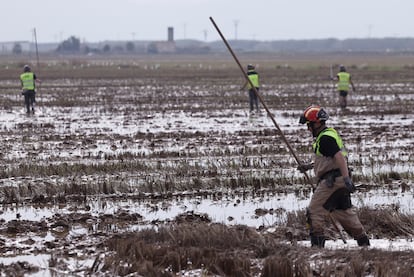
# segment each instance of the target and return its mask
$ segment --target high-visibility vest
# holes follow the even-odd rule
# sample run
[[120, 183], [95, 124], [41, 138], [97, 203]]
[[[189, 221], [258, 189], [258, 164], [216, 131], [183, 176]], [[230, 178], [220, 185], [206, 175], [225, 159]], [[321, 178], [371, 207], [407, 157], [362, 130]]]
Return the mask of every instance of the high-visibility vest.
[[338, 79], [337, 88], [339, 91], [347, 91], [349, 90], [350, 78], [351, 78], [349, 73], [347, 72], [339, 72], [337, 75]]
[[313, 149], [316, 155], [321, 156], [322, 156], [322, 153], [320, 151], [320, 140], [322, 136], [326, 135], [331, 137], [334, 138], [337, 144], [340, 149], [343, 156], [346, 157], [348, 153], [347, 152], [345, 148], [341, 138], [335, 129], [331, 128], [326, 128], [319, 133], [315, 141], [312, 146]]
[[[259, 88], [259, 77], [258, 73], [254, 70], [248, 70], [247, 74], [249, 79], [250, 79], [251, 83], [255, 86], [253, 87]], [[247, 87], [249, 89], [251, 89], [252, 88], [250, 84], [250, 82], [248, 82]]]
[[35, 88], [35, 84], [34, 73], [32, 72], [25, 72], [20, 75], [20, 79], [22, 82], [22, 86], [23, 90], [34, 90]]

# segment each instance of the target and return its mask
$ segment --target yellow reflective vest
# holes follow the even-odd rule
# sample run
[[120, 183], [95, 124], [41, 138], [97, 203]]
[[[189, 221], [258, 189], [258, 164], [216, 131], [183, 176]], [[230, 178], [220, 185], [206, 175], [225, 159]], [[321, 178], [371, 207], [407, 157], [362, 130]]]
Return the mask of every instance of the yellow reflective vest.
[[335, 129], [331, 128], [327, 128], [325, 129], [319, 133], [315, 141], [312, 146], [314, 151], [317, 156], [322, 156], [321, 152], [320, 151], [320, 140], [322, 136], [326, 135], [331, 137], [334, 138], [338, 146], [341, 150], [342, 155], [345, 157], [347, 156], [347, 152], [345, 148], [341, 138]]
[[20, 75], [20, 78], [22, 85], [23, 90], [34, 90], [35, 88], [35, 80], [34, 73], [32, 72], [25, 72]]
[[338, 80], [337, 87], [338, 91], [348, 91], [349, 89], [350, 79], [351, 77], [349, 73], [347, 72], [340, 72], [337, 74]]
[[[248, 70], [247, 74], [249, 79], [250, 79], [251, 83], [253, 84], [255, 88], [259, 88], [259, 77], [258, 73], [254, 70]], [[250, 84], [250, 82], [248, 82], [247, 87], [249, 89], [251, 89], [252, 88]]]

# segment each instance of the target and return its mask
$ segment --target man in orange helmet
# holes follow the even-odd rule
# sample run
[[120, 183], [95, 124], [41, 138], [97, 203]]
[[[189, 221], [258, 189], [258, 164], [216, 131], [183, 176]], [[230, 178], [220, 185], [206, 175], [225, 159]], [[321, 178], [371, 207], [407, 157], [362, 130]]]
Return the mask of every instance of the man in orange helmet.
[[308, 222], [310, 226], [310, 230], [311, 246], [324, 247], [325, 241], [324, 231], [326, 219], [329, 215], [339, 222], [347, 233], [353, 237], [357, 242], [359, 246], [366, 246], [370, 245], [369, 240], [355, 210], [352, 207], [350, 194], [355, 191], [355, 187], [351, 179], [347, 163], [347, 152], [341, 138], [335, 129], [327, 127], [325, 123], [328, 120], [329, 116], [325, 110], [319, 106], [310, 106], [304, 112], [300, 118], [300, 124], [306, 124], [315, 139], [312, 146], [315, 154], [314, 162], [312, 166], [306, 165], [302, 165], [297, 168], [302, 172], [313, 168], [318, 181], [317, 187], [312, 196], [307, 212]]

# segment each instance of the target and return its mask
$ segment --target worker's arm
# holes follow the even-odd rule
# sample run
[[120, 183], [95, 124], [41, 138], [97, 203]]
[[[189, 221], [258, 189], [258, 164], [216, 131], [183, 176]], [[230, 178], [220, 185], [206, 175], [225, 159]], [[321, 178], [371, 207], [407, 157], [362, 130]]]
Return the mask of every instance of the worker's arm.
[[242, 87], [241, 86], [240, 90], [244, 90], [246, 87], [248, 83], [247, 80]]
[[349, 175], [348, 167], [347, 162], [345, 158], [342, 154], [341, 151], [338, 151], [334, 156], [333, 158], [335, 162], [339, 167], [341, 174], [343, 177], [346, 187], [351, 193], [355, 191], [356, 189]]
[[344, 177], [349, 177], [349, 175], [347, 163], [345, 158], [342, 154], [341, 151], [338, 151], [333, 157], [333, 158], [335, 162], [339, 167], [341, 174]]

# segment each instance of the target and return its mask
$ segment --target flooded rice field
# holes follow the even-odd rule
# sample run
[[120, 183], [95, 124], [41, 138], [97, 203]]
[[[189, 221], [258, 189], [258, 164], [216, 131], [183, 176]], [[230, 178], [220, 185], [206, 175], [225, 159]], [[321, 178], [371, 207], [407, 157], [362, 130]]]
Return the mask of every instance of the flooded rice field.
[[[345, 245], [334, 228], [329, 227], [327, 249], [317, 250], [309, 247], [305, 218], [305, 210], [313, 189], [296, 169], [297, 164], [266, 111], [249, 114], [247, 91], [240, 91], [244, 77], [229, 57], [119, 57], [111, 59], [45, 57], [36, 73], [43, 82], [38, 88], [35, 115], [26, 115], [18, 81], [21, 69], [27, 61], [1, 59], [0, 80], [1, 167], [0, 192], [0, 273], [5, 276], [272, 276], [277, 272], [289, 276], [407, 276], [413, 274], [414, 230], [414, 153], [412, 149], [414, 128], [414, 57], [368, 56], [335, 56], [328, 62], [322, 57], [282, 57], [240, 56], [242, 62], [256, 64], [262, 80], [261, 96], [292, 147], [303, 162], [311, 161], [312, 136], [298, 122], [301, 112], [311, 104], [321, 104], [331, 114], [328, 124], [340, 132], [348, 150], [354, 181], [359, 189], [353, 195], [353, 203], [371, 239], [371, 248], [361, 250], [350, 237]], [[358, 90], [350, 95], [348, 109], [340, 109], [333, 83], [328, 80], [330, 63], [346, 63]]]

